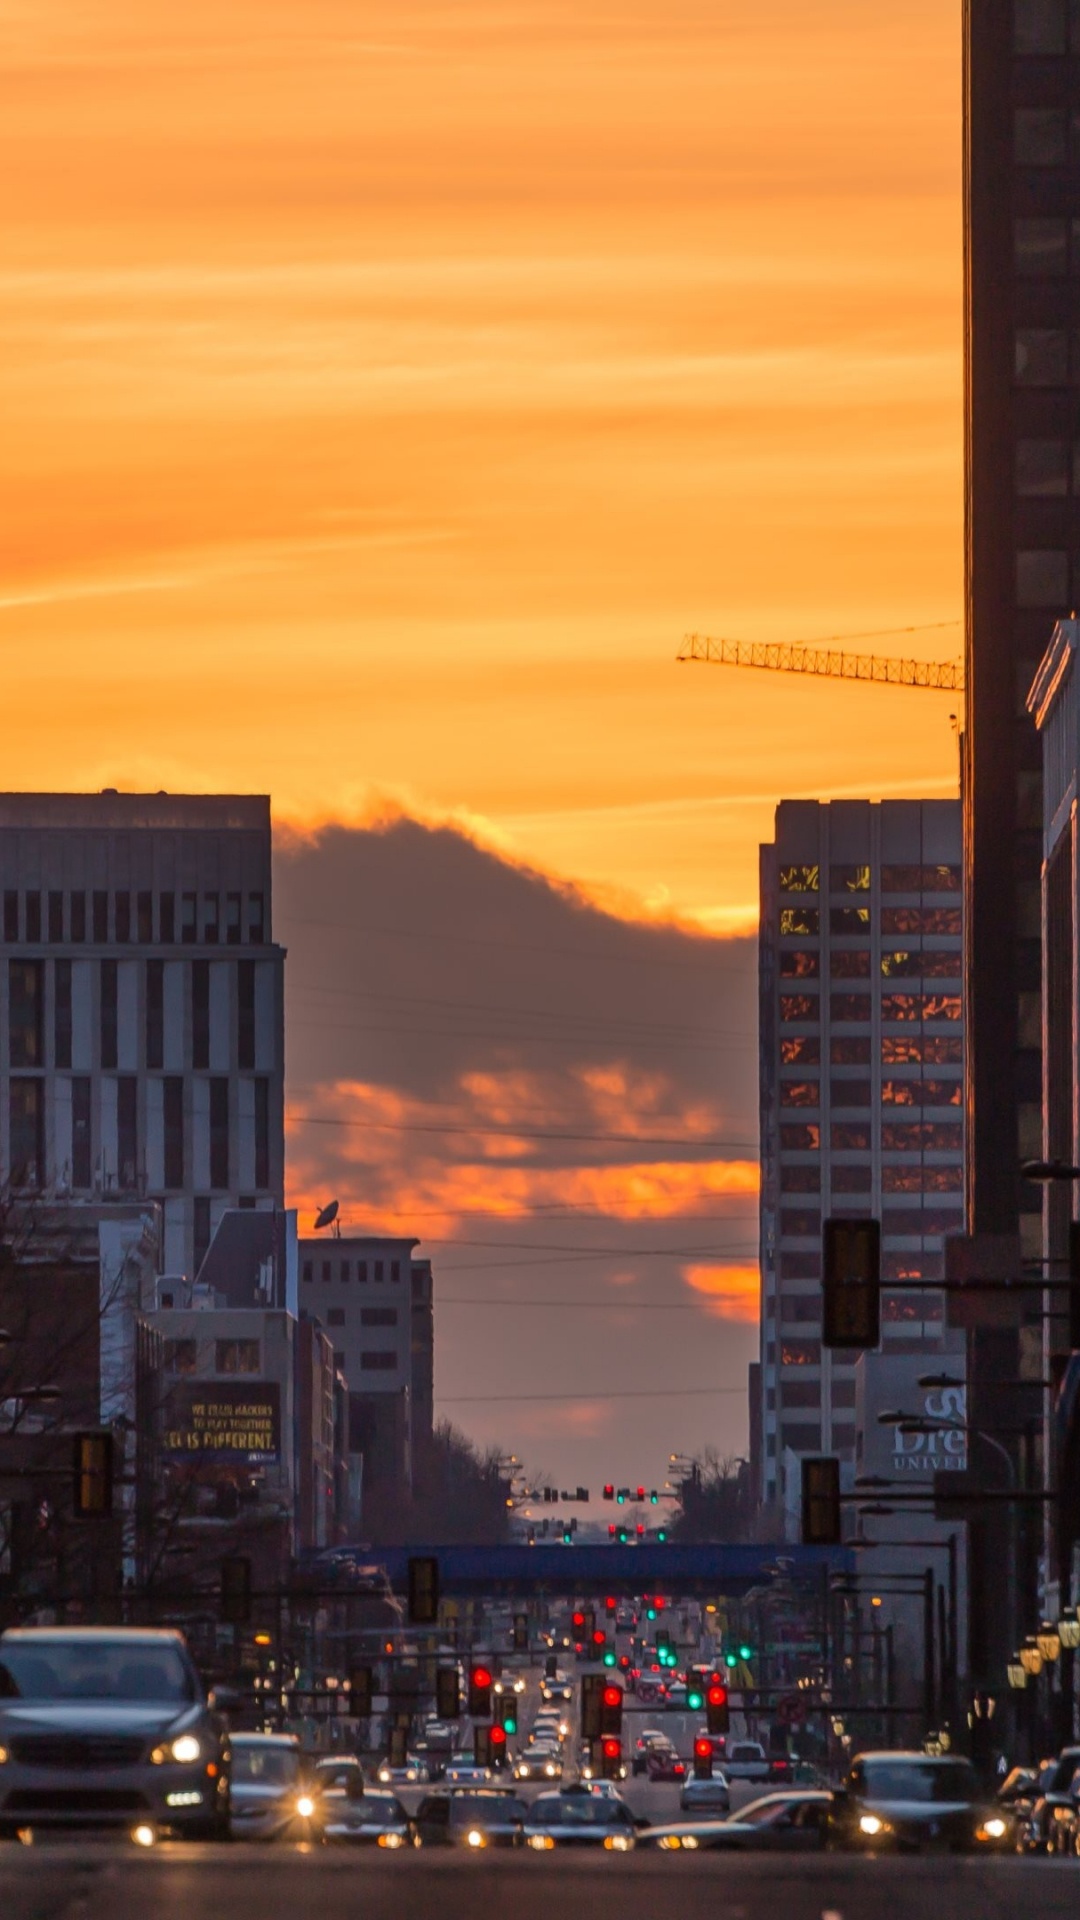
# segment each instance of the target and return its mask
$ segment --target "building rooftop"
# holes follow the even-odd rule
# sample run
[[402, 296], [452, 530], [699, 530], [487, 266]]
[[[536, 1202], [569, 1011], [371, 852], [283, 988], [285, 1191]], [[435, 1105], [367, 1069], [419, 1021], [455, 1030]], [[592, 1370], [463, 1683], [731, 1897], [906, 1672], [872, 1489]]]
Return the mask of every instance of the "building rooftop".
[[213, 830], [239, 829], [270, 831], [270, 801], [267, 795], [182, 795], [159, 792], [150, 794], [126, 793], [106, 788], [98, 793], [0, 793], [0, 829], [37, 829], [106, 831], [145, 828], [164, 830]]

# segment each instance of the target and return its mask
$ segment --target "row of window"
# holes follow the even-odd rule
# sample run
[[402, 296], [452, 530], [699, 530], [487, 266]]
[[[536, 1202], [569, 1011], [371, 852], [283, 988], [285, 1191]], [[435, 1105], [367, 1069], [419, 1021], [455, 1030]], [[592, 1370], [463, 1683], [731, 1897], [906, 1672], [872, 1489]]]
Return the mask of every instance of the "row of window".
[[1035, 167], [1056, 167], [1080, 163], [1080, 113], [1062, 108], [1015, 108], [1013, 116], [1013, 157], [1017, 165]]
[[1016, 53], [1023, 56], [1050, 56], [1080, 51], [1080, 8], [1075, 0], [1014, 0], [1013, 19], [1013, 46]]
[[[46, 1185], [46, 1083], [38, 1078], [12, 1077], [9, 1083], [9, 1165], [12, 1185], [38, 1191]], [[137, 1076], [120, 1075], [109, 1083], [115, 1092], [116, 1152], [115, 1180], [120, 1191], [144, 1191], [146, 1183], [139, 1133]], [[89, 1076], [75, 1076], [60, 1083], [66, 1100], [70, 1098], [71, 1162], [56, 1173], [77, 1192], [97, 1188], [93, 1161], [92, 1082]], [[187, 1174], [188, 1151], [183, 1077], [162, 1078], [163, 1189], [180, 1192], [190, 1184]], [[209, 1165], [209, 1187], [214, 1192], [228, 1192], [232, 1183], [229, 1079], [223, 1076], [207, 1080]], [[269, 1081], [262, 1078], [252, 1081], [255, 1186], [263, 1191], [270, 1187], [270, 1136]]]
[[[933, 1203], [910, 1207], [883, 1207], [881, 1214], [882, 1233], [886, 1245], [889, 1239], [917, 1235], [937, 1236], [961, 1232], [963, 1225], [962, 1210], [958, 1204]], [[813, 1250], [782, 1250], [778, 1257], [778, 1272], [782, 1280], [805, 1280], [820, 1281], [822, 1274], [821, 1249]]]
[[266, 936], [264, 893], [175, 891], [27, 890], [4, 889], [1, 922], [6, 944], [132, 944], [264, 944]]
[[[945, 864], [886, 864], [880, 870], [880, 891], [886, 893], [960, 892], [962, 888], [962, 873], [959, 865]], [[785, 894], [821, 891], [821, 868], [817, 865], [782, 865], [779, 870], [779, 891]], [[869, 865], [832, 865], [829, 871], [831, 892], [870, 892], [873, 872]]]
[[[883, 1066], [962, 1065], [963, 1043], [960, 1034], [942, 1033], [883, 1034], [880, 1039], [880, 1056]], [[819, 1066], [822, 1058], [820, 1036], [802, 1034], [780, 1037], [780, 1058], [782, 1066], [796, 1067]], [[872, 1056], [871, 1036], [831, 1036], [829, 1044], [829, 1064], [839, 1066], [870, 1065]]]
[[[883, 1252], [881, 1258], [881, 1273], [884, 1280], [907, 1280], [940, 1281], [944, 1276], [944, 1255], [942, 1251], [894, 1251]], [[819, 1293], [801, 1295], [782, 1295], [780, 1302], [780, 1319], [820, 1318], [821, 1303]], [[788, 1279], [787, 1263], [801, 1261], [805, 1256], [798, 1253], [784, 1252], [780, 1260], [781, 1279]], [[958, 1231], [962, 1222], [954, 1215], [950, 1231]], [[820, 1279], [820, 1261], [815, 1279]]]
[[[946, 1081], [886, 1080], [881, 1087], [881, 1105], [911, 1108], [952, 1106], [959, 1107], [962, 1103], [962, 1083], [958, 1080]], [[780, 1125], [780, 1148], [787, 1152], [817, 1152], [821, 1146], [821, 1128], [818, 1122], [791, 1122]], [[830, 1129], [829, 1145], [835, 1150], [851, 1151], [870, 1144], [870, 1126], [868, 1122], [834, 1122]], [[843, 1104], [842, 1098], [833, 1105]]]
[[[880, 909], [880, 933], [890, 937], [920, 935], [960, 937], [962, 933], [962, 911], [960, 907], [927, 907], [905, 906]], [[779, 909], [779, 932], [784, 937], [819, 938], [821, 931], [821, 910], [815, 907], [801, 905]], [[871, 930], [871, 913], [869, 908], [834, 907], [829, 910], [829, 930], [832, 935], [869, 938]]]
[[[237, 1375], [256, 1376], [261, 1372], [261, 1343], [257, 1338], [216, 1340], [214, 1372], [219, 1375], [233, 1376]], [[198, 1370], [198, 1343], [192, 1336], [165, 1340], [163, 1362], [165, 1371], [180, 1376], [194, 1376]], [[361, 1370], [389, 1370], [397, 1367], [397, 1355], [394, 1351], [375, 1350], [360, 1353]], [[374, 1311], [371, 1317], [366, 1312], [362, 1317], [363, 1324], [383, 1324]], [[335, 1353], [335, 1362], [340, 1364], [344, 1357]]]
[[[907, 1123], [883, 1122], [880, 1127], [880, 1145], [886, 1151], [908, 1151], [918, 1142], [923, 1151], [963, 1151], [963, 1123], [923, 1122]], [[836, 1152], [870, 1151], [872, 1146], [872, 1128], [870, 1122], [839, 1121], [831, 1124], [829, 1134], [830, 1149]], [[821, 1144], [821, 1129], [817, 1123], [793, 1124], [781, 1126], [780, 1148], [786, 1152], [818, 1152]]]
[[316, 1277], [316, 1264], [319, 1269], [319, 1278], [324, 1283], [330, 1283], [336, 1276], [342, 1282], [348, 1284], [352, 1281], [354, 1264], [356, 1281], [361, 1284], [368, 1283], [370, 1267], [372, 1280], [376, 1283], [381, 1283], [387, 1278], [387, 1270], [392, 1284], [401, 1283], [401, 1262], [397, 1259], [386, 1261], [382, 1259], [357, 1259], [354, 1263], [348, 1259], [332, 1261], [328, 1258], [317, 1262], [312, 1259], [305, 1259], [302, 1264], [302, 1279], [305, 1284], [312, 1284]]
[[[879, 1001], [881, 1020], [886, 1021], [961, 1021], [962, 1003], [959, 995], [940, 994], [883, 993]], [[870, 994], [848, 993], [832, 993], [829, 998], [829, 1019], [841, 1023], [868, 1023], [872, 1018], [874, 999]], [[821, 1001], [817, 991], [782, 995], [778, 998], [781, 1022], [818, 1022], [821, 1016]]]
[[[891, 978], [944, 978], [959, 977], [962, 970], [962, 953], [957, 950], [909, 949], [882, 952], [879, 957], [881, 975]], [[833, 978], [869, 978], [872, 972], [870, 948], [844, 948], [827, 951], [829, 972]], [[782, 949], [779, 956], [779, 971], [781, 979], [814, 979], [821, 976], [821, 955], [819, 950]]]
[[[884, 1194], [963, 1194], [963, 1168], [959, 1165], [944, 1165], [898, 1164], [882, 1168], [881, 1187]], [[822, 1217], [820, 1207], [795, 1207], [781, 1206], [779, 1213], [779, 1230], [782, 1237], [807, 1238], [820, 1242]], [[893, 1227], [893, 1234], [897, 1237], [907, 1232], [917, 1236], [920, 1231], [920, 1215], [912, 1213], [912, 1227]], [[960, 1231], [960, 1220], [951, 1231]]]
[[[20, 1071], [45, 1066], [46, 962], [34, 959], [17, 959], [8, 962], [8, 1042], [10, 1066]], [[118, 961], [105, 959], [97, 963], [97, 1014], [99, 1061], [104, 1070], [118, 1067], [120, 1009]], [[192, 961], [189, 966], [188, 992], [192, 1066], [199, 1071], [209, 1068], [211, 1048], [211, 961]], [[242, 1070], [256, 1066], [256, 962], [244, 959], [236, 963], [236, 1066]], [[72, 1067], [73, 1025], [73, 963], [67, 959], [50, 962], [53, 970], [53, 1065], [60, 1070]], [[153, 1070], [164, 1066], [165, 1030], [165, 961], [146, 961], [144, 1006], [146, 1065]]]
[[1055, 216], [1019, 217], [1014, 222], [1014, 269], [1019, 276], [1063, 278], [1080, 270], [1080, 221]]

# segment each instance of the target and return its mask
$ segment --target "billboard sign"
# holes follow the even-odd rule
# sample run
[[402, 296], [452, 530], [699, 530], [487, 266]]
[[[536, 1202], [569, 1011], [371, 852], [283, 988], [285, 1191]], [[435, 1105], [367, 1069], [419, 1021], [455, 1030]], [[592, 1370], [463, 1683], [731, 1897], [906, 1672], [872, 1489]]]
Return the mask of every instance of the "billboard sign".
[[[965, 1472], [968, 1464], [965, 1364], [963, 1355], [924, 1353], [899, 1355], [863, 1354], [857, 1366], [856, 1409], [858, 1472], [895, 1480], [925, 1480], [932, 1483], [933, 1474], [944, 1471]], [[888, 1410], [912, 1416], [927, 1430], [907, 1433], [897, 1423], [880, 1424], [879, 1415]], [[944, 1373], [961, 1384], [920, 1388], [919, 1376]]]
[[214, 1382], [187, 1380], [177, 1383], [169, 1397], [163, 1443], [166, 1455], [233, 1461], [244, 1464], [277, 1463], [281, 1450], [280, 1385], [277, 1381]]

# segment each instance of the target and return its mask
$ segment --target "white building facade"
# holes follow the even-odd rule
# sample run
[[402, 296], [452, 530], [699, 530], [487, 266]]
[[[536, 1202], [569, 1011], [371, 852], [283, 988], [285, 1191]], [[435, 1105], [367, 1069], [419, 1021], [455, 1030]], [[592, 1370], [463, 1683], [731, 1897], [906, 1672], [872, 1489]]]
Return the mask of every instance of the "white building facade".
[[223, 1212], [229, 1207], [280, 1208], [284, 1173], [283, 950], [272, 944], [270, 803], [263, 797], [138, 795], [107, 792], [95, 795], [0, 795], [0, 1185], [48, 1199], [154, 1198], [162, 1204], [164, 1270], [194, 1274]]

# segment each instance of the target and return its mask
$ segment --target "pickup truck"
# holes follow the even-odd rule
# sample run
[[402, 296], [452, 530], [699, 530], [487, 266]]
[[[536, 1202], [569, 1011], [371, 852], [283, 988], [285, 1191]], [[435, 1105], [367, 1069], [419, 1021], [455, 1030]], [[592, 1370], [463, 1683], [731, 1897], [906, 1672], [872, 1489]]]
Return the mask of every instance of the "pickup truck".
[[759, 1743], [750, 1741], [729, 1742], [722, 1763], [724, 1773], [729, 1781], [767, 1781], [770, 1776], [769, 1762], [764, 1749]]

